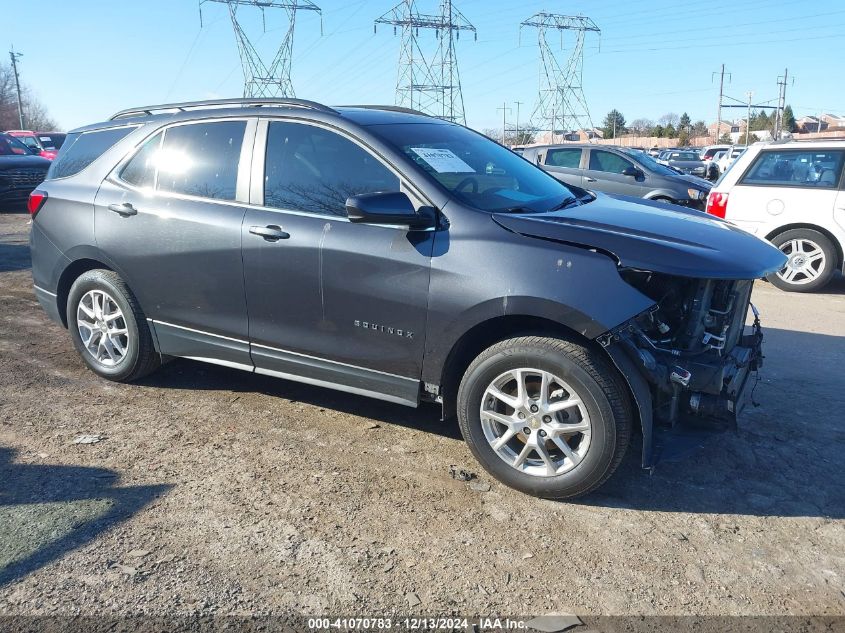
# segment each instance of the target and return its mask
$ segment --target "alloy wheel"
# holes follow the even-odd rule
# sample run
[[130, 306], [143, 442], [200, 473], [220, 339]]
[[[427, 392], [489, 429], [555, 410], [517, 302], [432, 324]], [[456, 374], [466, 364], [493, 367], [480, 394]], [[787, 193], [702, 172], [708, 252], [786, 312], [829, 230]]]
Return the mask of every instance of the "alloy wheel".
[[78, 304], [77, 311], [77, 326], [82, 343], [88, 353], [99, 363], [107, 367], [115, 367], [125, 358], [129, 343], [129, 338], [127, 324], [122, 311], [112, 296], [101, 290], [90, 290], [83, 295]]
[[786, 264], [776, 275], [787, 284], [798, 285], [808, 284], [818, 278], [825, 270], [827, 263], [825, 255], [820, 245], [809, 239], [804, 238], [790, 239], [779, 246], [780, 250], [788, 257]]
[[528, 368], [520, 368], [505, 372], [494, 379], [484, 392], [480, 413], [482, 429], [488, 442], [498, 457], [514, 469], [533, 476], [548, 477], [562, 474], [576, 467], [584, 458], [589, 449], [592, 427], [589, 415], [583, 401], [570, 385], [550, 372]]

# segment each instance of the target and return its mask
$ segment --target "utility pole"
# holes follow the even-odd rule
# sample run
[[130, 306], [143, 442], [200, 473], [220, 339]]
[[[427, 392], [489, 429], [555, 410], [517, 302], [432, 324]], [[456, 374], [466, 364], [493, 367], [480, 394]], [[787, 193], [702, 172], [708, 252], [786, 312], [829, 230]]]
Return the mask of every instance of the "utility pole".
[[[723, 97], [725, 75], [727, 74], [730, 82], [731, 78], [731, 74], [725, 72], [725, 64], [722, 64], [720, 74], [720, 88], [717, 112], [716, 126], [714, 136], [714, 144], [718, 143], [719, 133], [721, 126], [721, 113]], [[713, 77], [718, 73], [714, 72], [711, 75], [711, 82]]]
[[512, 111], [507, 106], [506, 102], [503, 102], [503, 106], [501, 108], [497, 108], [497, 111], [502, 110], [502, 145], [506, 145], [506, 133], [505, 135], [506, 127], [506, 113]]
[[776, 112], [776, 119], [774, 129], [774, 140], [780, 140], [783, 130], [783, 115], [786, 103], [786, 90], [788, 78], [788, 69], [785, 69], [784, 75], [778, 78], [779, 93], [778, 106]]
[[519, 117], [520, 107], [524, 102], [515, 101], [516, 109], [516, 121], [515, 125], [516, 131], [516, 143], [521, 144], [520, 138], [519, 121]]
[[18, 108], [20, 129], [24, 129], [24, 118], [23, 113], [21, 91], [18, 71], [17, 66], [17, 60], [23, 55], [20, 53], [15, 53], [12, 45], [12, 50], [9, 52], [15, 80], [17, 97], [17, 104]]
[[745, 142], [746, 148], [749, 144], [750, 132], [750, 119], [752, 99], [754, 92], [749, 90], [746, 94], [748, 98], [747, 114], [746, 125], [746, 138]]

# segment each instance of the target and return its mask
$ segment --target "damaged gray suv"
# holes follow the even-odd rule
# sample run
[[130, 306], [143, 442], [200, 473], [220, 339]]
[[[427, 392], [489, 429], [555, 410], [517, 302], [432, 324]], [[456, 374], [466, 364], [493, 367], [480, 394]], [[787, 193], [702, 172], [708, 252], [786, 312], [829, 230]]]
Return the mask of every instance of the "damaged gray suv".
[[446, 419], [456, 417], [464, 437], [482, 466], [508, 486], [547, 498], [566, 498], [587, 493], [603, 483], [619, 465], [634, 432], [642, 433], [642, 465], [653, 466], [666, 428], [720, 429], [735, 422], [750, 375], [760, 367], [762, 336], [758, 319], [745, 326], [753, 280], [781, 269], [786, 257], [771, 245], [719, 219], [675, 206], [595, 194], [560, 182], [508, 150], [467, 128], [393, 107], [329, 107], [302, 100], [228, 100], [136, 108], [70, 133], [46, 180], [31, 196], [33, 273], [36, 295], [49, 316], [64, 326], [84, 363], [106, 380], [133, 381], [155, 370], [168, 357], [183, 357], [414, 406], [425, 400], [441, 403]]

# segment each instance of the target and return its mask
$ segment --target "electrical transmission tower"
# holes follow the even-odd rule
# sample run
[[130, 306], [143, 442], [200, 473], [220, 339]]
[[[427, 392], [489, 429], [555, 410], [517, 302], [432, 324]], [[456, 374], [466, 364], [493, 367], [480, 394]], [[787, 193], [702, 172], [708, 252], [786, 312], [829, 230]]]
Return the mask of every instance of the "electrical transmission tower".
[[[600, 33], [600, 29], [589, 17], [571, 16], [541, 12], [520, 23], [520, 34], [524, 26], [537, 28], [540, 53], [540, 77], [538, 99], [530, 119], [531, 128], [541, 131], [551, 131], [553, 135], [560, 129], [564, 133], [580, 129], [591, 130], [593, 126], [583, 91], [582, 82], [585, 35], [589, 32]], [[559, 32], [561, 50], [564, 45], [564, 32], [574, 33], [574, 44], [566, 61], [561, 65], [548, 42], [547, 33], [551, 29]]]
[[[401, 45], [396, 90], [395, 104], [424, 112], [450, 121], [465, 124], [465, 117], [455, 45], [461, 31], [476, 31], [475, 27], [460, 13], [451, 0], [441, 0], [439, 15], [419, 14], [414, 0], [404, 0], [375, 21], [374, 31], [379, 23], [392, 25], [395, 33], [401, 26]], [[427, 60], [419, 41], [419, 29], [433, 29], [439, 41], [435, 55]]]
[[[321, 15], [321, 34], [322, 32], [322, 10], [310, 0], [199, 0], [200, 20], [202, 24], [202, 5], [207, 2], [226, 4], [235, 34], [244, 76], [244, 97], [295, 97], [295, 92], [291, 82], [291, 70], [292, 50], [296, 17], [298, 11], [314, 11]], [[237, 12], [240, 5], [256, 7], [261, 11], [266, 33], [265, 9], [283, 9], [288, 14], [288, 28], [275, 56], [269, 66], [265, 64], [255, 47], [247, 36], [238, 19]]]

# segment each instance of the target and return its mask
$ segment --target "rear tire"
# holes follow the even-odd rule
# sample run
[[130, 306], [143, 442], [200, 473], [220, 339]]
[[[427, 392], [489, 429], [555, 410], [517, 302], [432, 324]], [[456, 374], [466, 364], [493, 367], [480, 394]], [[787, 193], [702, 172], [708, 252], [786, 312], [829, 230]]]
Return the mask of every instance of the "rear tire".
[[134, 295], [117, 273], [107, 270], [92, 270], [82, 274], [73, 284], [69, 292], [67, 306], [67, 322], [73, 343], [85, 364], [95, 373], [106, 379], [119, 382], [130, 382], [150, 373], [160, 366], [160, 358], [154, 347], [152, 337], [144, 314]]
[[586, 494], [603, 484], [617, 468], [627, 450], [633, 417], [630, 399], [622, 378], [600, 353], [578, 343], [554, 338], [527, 336], [502, 341], [482, 352], [468, 368], [458, 389], [458, 420], [463, 437], [480, 463], [492, 476], [509, 486], [528, 494], [551, 499], [571, 498]]
[[770, 241], [789, 258], [783, 269], [767, 276], [767, 280], [780, 289], [790, 292], [814, 292], [820, 290], [831, 280], [836, 268], [837, 259], [835, 246], [823, 233], [809, 229], [792, 229], [775, 236]]

